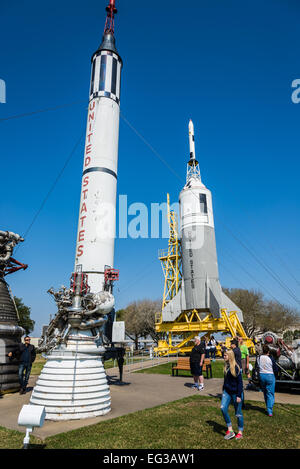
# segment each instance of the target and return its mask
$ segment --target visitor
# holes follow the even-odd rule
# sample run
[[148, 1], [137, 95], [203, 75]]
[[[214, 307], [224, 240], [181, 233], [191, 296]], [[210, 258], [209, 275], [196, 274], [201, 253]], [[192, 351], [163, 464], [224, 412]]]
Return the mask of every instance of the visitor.
[[[242, 411], [243, 386], [241, 369], [238, 365], [235, 359], [235, 355], [233, 350], [224, 351], [224, 380], [221, 404], [221, 410], [227, 427], [227, 431], [224, 437], [225, 441], [235, 437], [237, 441], [243, 438], [243, 431], [244, 423]], [[237, 417], [238, 431], [237, 435], [234, 433], [230, 417], [228, 411], [229, 406], [232, 401], [235, 409], [235, 416]]]
[[274, 359], [271, 355], [268, 345], [263, 345], [262, 350], [262, 355], [258, 356], [257, 360], [259, 368], [259, 375], [260, 385], [263, 392], [268, 416], [273, 417], [273, 408], [275, 401], [275, 389], [276, 377], [278, 372], [278, 368], [276, 363]]
[[204, 337], [203, 342], [204, 340], [205, 346], [205, 358], [208, 359], [210, 354], [210, 348], [209, 341], [207, 337]]
[[239, 339], [235, 338], [230, 341], [230, 344], [232, 350], [233, 350], [235, 357], [236, 362], [238, 366], [242, 369], [241, 352], [238, 345], [239, 345], [238, 340]]
[[225, 344], [221, 344], [221, 352], [223, 360], [224, 358], [224, 354], [227, 350], [227, 346], [226, 348]]
[[30, 344], [30, 340], [31, 340], [29, 336], [25, 336], [24, 343], [18, 343], [14, 351], [8, 353], [8, 357], [13, 358], [17, 358], [19, 361], [19, 376], [20, 390], [20, 394], [25, 394], [31, 370], [32, 364], [36, 357], [36, 351], [34, 346]]
[[239, 337], [239, 346], [241, 353], [241, 358], [242, 368], [243, 374], [247, 376], [248, 380], [252, 377], [251, 376], [249, 370], [249, 351], [247, 346], [245, 345], [242, 337]]
[[210, 340], [209, 340], [208, 344], [210, 348], [210, 356], [213, 362], [215, 361], [216, 355], [216, 347], [218, 343], [217, 342], [214, 337], [215, 336], [211, 336]]
[[194, 340], [195, 344], [191, 352], [190, 359], [190, 365], [191, 373], [194, 379], [194, 383], [193, 387], [198, 389], [201, 392], [204, 388], [204, 380], [202, 370], [204, 360], [205, 356], [205, 341], [201, 340], [198, 335]]

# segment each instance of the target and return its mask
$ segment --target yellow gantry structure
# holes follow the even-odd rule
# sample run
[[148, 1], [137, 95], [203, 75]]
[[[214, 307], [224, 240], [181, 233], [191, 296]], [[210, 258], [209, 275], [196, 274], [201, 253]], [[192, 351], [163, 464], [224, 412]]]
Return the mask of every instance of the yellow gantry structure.
[[[254, 353], [254, 345], [251, 339], [247, 337], [236, 311], [233, 311], [228, 314], [226, 309], [222, 309], [221, 314], [221, 318], [214, 318], [211, 314], [207, 314], [203, 319], [203, 312], [196, 310], [188, 311], [184, 311], [172, 322], [164, 322], [162, 312], [156, 313], [155, 318], [155, 326], [156, 332], [161, 333], [162, 339], [158, 341], [158, 345], [155, 350], [161, 355], [184, 353], [191, 352], [193, 345], [191, 342], [195, 336], [204, 331], [207, 338], [212, 334], [218, 332], [230, 333], [231, 337], [239, 336], [244, 339], [244, 343], [248, 346], [250, 353]], [[164, 276], [164, 289], [162, 305], [162, 310], [176, 295], [179, 291], [182, 285], [182, 269], [181, 242], [178, 235], [178, 227], [177, 216], [175, 212], [170, 210], [170, 201], [169, 194], [167, 194], [167, 205], [168, 209], [167, 213], [169, 226], [169, 236], [168, 249], [159, 252], [159, 258], [162, 265]], [[225, 340], [225, 346], [229, 347], [230, 337]], [[218, 354], [222, 354], [220, 345], [217, 349]], [[175, 337], [177, 342], [174, 342]]]
[[181, 287], [182, 276], [181, 261], [181, 243], [178, 237], [178, 228], [177, 213], [170, 209], [170, 201], [169, 194], [167, 194], [167, 214], [169, 226], [169, 241], [167, 250], [161, 250], [159, 253], [159, 258], [161, 262], [165, 279], [164, 284], [164, 291], [163, 295], [162, 310], [168, 304], [179, 291]]

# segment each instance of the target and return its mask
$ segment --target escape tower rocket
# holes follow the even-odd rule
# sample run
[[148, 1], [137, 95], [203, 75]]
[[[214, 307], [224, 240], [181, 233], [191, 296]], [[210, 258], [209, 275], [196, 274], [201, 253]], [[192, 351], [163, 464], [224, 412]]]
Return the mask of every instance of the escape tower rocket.
[[182, 267], [182, 282], [180, 290], [172, 300], [162, 309], [162, 322], [174, 321], [183, 311], [191, 311], [196, 310], [206, 316], [209, 312], [215, 318], [220, 318], [222, 309], [235, 310], [242, 320], [242, 312], [225, 294], [222, 290], [219, 277], [212, 200], [212, 195], [210, 191], [204, 184], [201, 177], [199, 163], [196, 158], [195, 149], [194, 128], [193, 122], [189, 120], [189, 145], [190, 155], [187, 167], [186, 183], [179, 196]]

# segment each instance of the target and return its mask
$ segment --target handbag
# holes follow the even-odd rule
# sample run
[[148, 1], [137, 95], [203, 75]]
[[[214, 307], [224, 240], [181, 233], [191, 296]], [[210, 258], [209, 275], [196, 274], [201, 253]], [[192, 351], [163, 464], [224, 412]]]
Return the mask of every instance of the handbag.
[[255, 365], [252, 371], [252, 379], [253, 383], [257, 386], [260, 386], [260, 379], [259, 362], [259, 357], [257, 357], [256, 360]]

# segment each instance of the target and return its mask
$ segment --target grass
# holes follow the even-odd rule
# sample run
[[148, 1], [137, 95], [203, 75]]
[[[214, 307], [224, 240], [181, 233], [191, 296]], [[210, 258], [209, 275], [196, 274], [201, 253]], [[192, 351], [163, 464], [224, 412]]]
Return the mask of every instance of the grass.
[[[149, 368], [138, 370], [137, 369], [136, 373], [158, 374], [162, 374], [171, 375], [172, 373], [172, 364], [173, 363], [169, 362]], [[212, 374], [213, 378], [224, 378], [224, 360], [216, 360], [215, 362], [211, 362], [212, 370]], [[178, 370], [178, 376], [191, 376], [190, 371], [182, 370]], [[204, 373], [204, 377], [206, 377], [206, 370]], [[244, 375], [243, 379], [247, 379]]]
[[[42, 369], [46, 362], [46, 360], [41, 354], [37, 354], [36, 359], [33, 364], [32, 367], [31, 371], [31, 375], [38, 375], [41, 373]], [[117, 366], [117, 361], [115, 360], [111, 359], [104, 362], [104, 368], [107, 369]], [[133, 361], [136, 362], [142, 361], [142, 357], [137, 357], [133, 358]], [[126, 365], [126, 360], [125, 363]]]
[[36, 358], [33, 364], [32, 363], [31, 375], [39, 375], [43, 367], [46, 362], [46, 359], [43, 358], [41, 354], [37, 354]]
[[[0, 449], [21, 449], [23, 445], [23, 441], [25, 434], [17, 431], [11, 430], [9, 430], [3, 427], [0, 427]], [[42, 445], [43, 443], [42, 441], [32, 436], [30, 437], [30, 441], [33, 445], [35, 444]]]
[[[245, 425], [244, 438], [238, 442], [234, 440], [224, 441], [224, 436], [226, 428], [220, 409], [220, 399], [197, 394], [174, 402], [137, 412], [65, 433], [52, 436], [43, 441], [33, 436], [29, 439], [33, 448], [58, 449], [189, 449], [230, 449], [234, 448], [253, 449], [300, 449], [300, 432], [299, 428], [300, 406], [287, 404], [274, 404], [274, 416], [271, 420], [265, 413], [265, 404], [261, 402], [246, 401], [246, 408], [243, 412]], [[24, 433], [10, 430], [0, 427], [0, 449], [22, 449]], [[151, 368], [137, 371], [137, 372], [171, 374], [172, 363], [166, 363]], [[213, 377], [223, 378], [223, 361], [212, 362], [213, 372]], [[35, 363], [35, 371], [38, 375], [45, 361], [42, 356], [38, 356]], [[232, 405], [230, 411], [234, 429], [236, 429], [236, 421]], [[179, 371], [184, 376], [190, 376], [189, 372]]]
[[[42, 369], [46, 362], [46, 360], [41, 354], [37, 354], [36, 359], [33, 364], [32, 367], [31, 371], [31, 375], [38, 375], [41, 373]], [[104, 368], [107, 369], [114, 367], [114, 360], [111, 359], [104, 362]]]
[[[271, 420], [266, 414], [264, 403], [246, 401], [246, 408], [244, 412], [245, 428], [243, 440], [238, 442], [233, 440], [225, 441], [223, 437], [226, 429], [220, 410], [220, 399], [196, 395], [173, 402], [141, 411], [86, 427], [50, 437], [43, 442], [31, 436], [31, 444], [43, 444], [46, 449], [194, 449], [230, 449], [234, 448], [253, 449], [300, 449], [300, 433], [299, 428], [300, 406], [275, 404], [274, 409], [274, 416]], [[21, 448], [24, 435], [17, 432], [0, 428], [0, 448]], [[230, 411], [234, 428], [237, 428], [232, 406]]]

